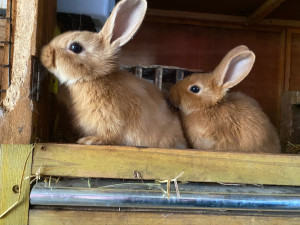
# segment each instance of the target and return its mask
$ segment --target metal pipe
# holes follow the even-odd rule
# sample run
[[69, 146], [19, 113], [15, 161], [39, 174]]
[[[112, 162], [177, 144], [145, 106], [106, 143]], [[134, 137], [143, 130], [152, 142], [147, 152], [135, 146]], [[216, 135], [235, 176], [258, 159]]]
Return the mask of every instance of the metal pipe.
[[235, 186], [203, 184], [179, 184], [180, 198], [177, 198], [174, 187], [171, 189], [170, 198], [167, 198], [166, 188], [164, 184], [148, 183], [135, 183], [119, 181], [95, 181], [89, 188], [86, 181], [63, 181], [58, 184], [48, 185], [40, 182], [33, 187], [30, 196], [30, 201], [32, 205], [64, 206], [113, 207], [126, 207], [184, 209], [209, 209], [263, 211], [273, 211], [300, 212], [300, 188], [294, 187], [268, 187], [246, 186]]

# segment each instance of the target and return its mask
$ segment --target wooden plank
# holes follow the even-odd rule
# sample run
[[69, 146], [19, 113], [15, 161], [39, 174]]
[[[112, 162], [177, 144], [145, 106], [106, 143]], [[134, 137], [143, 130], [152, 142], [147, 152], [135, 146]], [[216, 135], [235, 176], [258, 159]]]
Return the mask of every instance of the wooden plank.
[[[3, 67], [1, 73], [1, 89], [6, 90], [8, 90], [7, 89], [9, 85], [9, 75], [8, 77], [9, 72], [9, 68], [7, 67]], [[10, 50], [13, 51], [13, 45], [5, 44], [4, 47], [4, 59], [2, 63], [5, 65], [12, 64], [13, 62], [13, 58], [9, 55]], [[7, 4], [6, 15], [10, 16], [10, 7], [12, 2], [12, 10], [11, 14], [14, 15], [16, 14], [16, 4], [13, 4], [16, 2], [8, 1], [7, 0]], [[11, 32], [11, 26], [9, 25], [9, 21], [4, 21], [8, 24], [5, 27], [4, 35], [6, 40], [10, 40]], [[5, 99], [6, 93], [7, 92], [2, 92], [0, 98], [1, 104], [4, 99]], [[15, 25], [16, 17], [12, 17], [11, 23]], [[1, 126], [0, 129], [1, 131]], [[0, 139], [1, 140], [1, 136]]]
[[294, 155], [251, 154], [239, 153], [226, 153], [195, 150], [181, 150], [150, 148], [142, 148], [123, 146], [92, 146], [78, 145], [56, 144], [38, 144], [35, 149], [33, 161], [32, 174], [40, 169], [41, 175], [50, 176], [90, 177], [128, 179], [134, 179], [134, 172], [138, 171], [141, 175], [143, 179], [154, 180], [159, 180], [172, 179], [184, 171], [184, 174], [180, 177], [180, 181], [208, 182], [242, 183], [255, 184], [296, 185], [300, 185], [300, 155]]
[[289, 20], [273, 19], [266, 19], [262, 20], [259, 24], [260, 25], [266, 26], [270, 26], [287, 27], [296, 28], [300, 28], [300, 21], [293, 20]]
[[249, 21], [252, 22], [259, 22], [263, 20], [265, 18], [282, 4], [282, 3], [287, 0], [267, 0], [253, 13], [249, 16]]
[[0, 124], [0, 143], [11, 144], [11, 143], [22, 144], [28, 144], [31, 142], [32, 132], [32, 106], [30, 98], [29, 99], [31, 88], [31, 66], [32, 62], [31, 58], [32, 48], [36, 48], [32, 41], [36, 34], [36, 30], [37, 8], [38, 0], [18, 0], [17, 2], [13, 0], [13, 36], [12, 43], [13, 41], [12, 56], [13, 61], [12, 64], [12, 75], [11, 86], [7, 89], [6, 96], [3, 102], [3, 107], [10, 113], [6, 113], [3, 123]]
[[[13, 188], [16, 184], [20, 189], [20, 182], [22, 174], [26, 159], [31, 151], [32, 147], [31, 145], [0, 145], [0, 200], [0, 215], [4, 212], [17, 201], [18, 197], [18, 193], [14, 193], [18, 188]], [[21, 196], [19, 204], [9, 212], [2, 218], [0, 218], [0, 225], [7, 225], [11, 224], [18, 225], [24, 225], [28, 223], [29, 198], [30, 186], [30, 180], [28, 179], [23, 181], [21, 192]], [[27, 165], [24, 171], [24, 177], [30, 176], [31, 166], [32, 157], [29, 157], [28, 160]]]
[[159, 212], [155, 213], [147, 212], [114, 212], [80, 211], [67, 211], [59, 210], [61, 211], [41, 210], [30, 210], [29, 221], [29, 225], [75, 225], [79, 224], [92, 225], [107, 224], [105, 225], [116, 224], [137, 224], [150, 225], [154, 224], [159, 225], [171, 225], [178, 224], [187, 225], [185, 224], [206, 225], [208, 224], [213, 225], [227, 224], [234, 225], [252, 225], [256, 224], [265, 225], [297, 225], [300, 223], [300, 219], [299, 215], [289, 216], [273, 216], [273, 217], [265, 215], [264, 216], [258, 215], [255, 216], [251, 215], [238, 215], [234, 216], [230, 215], [202, 214], [179, 213], [165, 212]]
[[289, 91], [300, 91], [300, 78], [299, 74], [300, 70], [300, 45], [299, 47], [300, 41], [300, 34], [298, 33], [291, 33], [291, 42], [290, 46], [291, 50], [290, 63], [290, 67], [289, 86]]
[[282, 27], [300, 28], [300, 21], [293, 20], [271, 19], [264, 19], [257, 23], [253, 24], [247, 17], [241, 16], [236, 16], [217, 14], [204, 13], [192, 12], [180, 11], [170, 10], [148, 9], [145, 20], [148, 21], [158, 21], [170, 23], [183, 24], [192, 24], [205, 26], [220, 27], [226, 27], [243, 28], [250, 27], [253, 29], [269, 30], [279, 27], [284, 28]]
[[[41, 140], [45, 141], [49, 141], [50, 132], [51, 114], [55, 112], [51, 99], [52, 96], [49, 95], [49, 74], [44, 74], [40, 86], [40, 97], [43, 98], [39, 101], [33, 101], [33, 106], [35, 110], [33, 112], [33, 120], [32, 125], [35, 132], [31, 135], [34, 137], [37, 137]], [[39, 0], [38, 3], [38, 7], [37, 24], [36, 28], [38, 32], [36, 32], [36, 36], [33, 44], [37, 47], [33, 49], [32, 55], [38, 57], [43, 46], [49, 42], [53, 38], [54, 34], [54, 30], [56, 25], [56, 7], [57, 1]]]
[[285, 54], [285, 65], [284, 80], [285, 78], [284, 85], [284, 91], [288, 91], [289, 89], [290, 82], [291, 66], [291, 57], [292, 57], [291, 53], [292, 49], [291, 50], [292, 40], [292, 33], [290, 29], [287, 29], [286, 34]]
[[216, 14], [203, 13], [193, 12], [180, 11], [172, 10], [149, 9], [148, 9], [146, 15], [150, 17], [151, 16], [162, 17], [171, 18], [195, 20], [210, 21], [225, 23], [242, 24], [244, 25], [247, 24], [247, 19], [246, 17], [238, 16], [222, 15]]
[[279, 78], [278, 86], [279, 94], [278, 92], [277, 111], [277, 117], [278, 119], [277, 124], [274, 125], [279, 129], [276, 130], [280, 131], [281, 122], [280, 117], [281, 119], [281, 104], [282, 106], [281, 97], [282, 95], [285, 90], [286, 80], [286, 63], [287, 63], [286, 59], [287, 51], [286, 47], [287, 43], [287, 29], [284, 29], [281, 34], [280, 50], [279, 59], [279, 67], [277, 73], [279, 74], [277, 74]]

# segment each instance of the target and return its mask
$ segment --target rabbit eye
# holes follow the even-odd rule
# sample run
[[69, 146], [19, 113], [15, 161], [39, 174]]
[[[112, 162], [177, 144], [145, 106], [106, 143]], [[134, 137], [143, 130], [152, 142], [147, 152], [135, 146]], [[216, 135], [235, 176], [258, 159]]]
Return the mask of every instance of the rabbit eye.
[[76, 54], [78, 54], [82, 52], [83, 48], [79, 43], [75, 42], [71, 44], [69, 48], [69, 50], [75, 53]]
[[194, 85], [195, 86], [190, 87], [189, 91], [193, 92], [194, 93], [199, 93], [200, 92], [200, 88], [198, 86]]

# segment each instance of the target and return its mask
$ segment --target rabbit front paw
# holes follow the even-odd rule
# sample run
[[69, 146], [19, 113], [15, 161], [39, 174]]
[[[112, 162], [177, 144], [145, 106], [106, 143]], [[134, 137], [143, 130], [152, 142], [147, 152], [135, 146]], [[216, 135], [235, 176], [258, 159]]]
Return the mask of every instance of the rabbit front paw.
[[88, 136], [86, 137], [80, 138], [77, 142], [78, 144], [93, 145], [100, 145], [104, 143], [99, 139], [101, 138], [93, 136]]

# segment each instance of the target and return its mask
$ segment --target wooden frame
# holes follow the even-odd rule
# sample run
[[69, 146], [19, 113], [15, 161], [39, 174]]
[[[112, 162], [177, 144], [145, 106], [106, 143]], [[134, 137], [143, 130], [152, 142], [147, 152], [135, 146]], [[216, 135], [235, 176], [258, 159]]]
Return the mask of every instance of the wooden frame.
[[[58, 144], [38, 144], [34, 150], [33, 163], [29, 160], [25, 172], [25, 176], [34, 175], [39, 171], [41, 175], [46, 176], [90, 177], [128, 179], [134, 179], [134, 171], [140, 172], [142, 179], [153, 180], [160, 180], [171, 179], [184, 171], [180, 181], [232, 183], [283, 185], [300, 185], [300, 155], [277, 155], [209, 152], [193, 150], [181, 150], [108, 146], [56, 145]], [[31, 144], [37, 135], [38, 113], [32, 112], [32, 105], [35, 109], [39, 105], [28, 98], [24, 98], [16, 104], [15, 108], [7, 115], [5, 123], [0, 126], [0, 143], [20, 144], [21, 143], [26, 145], [1, 145], [0, 153], [1, 157], [0, 166], [0, 182], [5, 184], [5, 188], [0, 190], [0, 197], [5, 200], [5, 204], [1, 203], [0, 207], [1, 213], [14, 202], [16, 195], [11, 189], [17, 184], [26, 158], [31, 149]], [[261, 224], [277, 223], [284, 224], [299, 224], [299, 216], [284, 216], [272, 217], [251, 215], [245, 216], [203, 215], [179, 213], [168, 219], [162, 218], [152, 213], [134, 213], [128, 214], [113, 212], [57, 211], [32, 209], [30, 213], [29, 224], [56, 224], [62, 220], [69, 224], [83, 220], [88, 224], [94, 224], [114, 218], [111, 222], [121, 223], [126, 217], [129, 221], [140, 223], [147, 219], [149, 223], [157, 223], [162, 221], [170, 224], [174, 221], [184, 223], [188, 220], [192, 223], [203, 224], [237, 223], [248, 224], [252, 221], [257, 221]], [[38, 55], [42, 45], [52, 37], [54, 22], [48, 20], [47, 15], [55, 12], [55, 0], [49, 8], [49, 0], [18, 0], [14, 6], [15, 24], [14, 37], [18, 37], [15, 41], [14, 56], [22, 56], [22, 60], [13, 60], [13, 73], [17, 75], [22, 72], [24, 81], [20, 95], [27, 96], [30, 88], [32, 56]], [[282, 46], [285, 63], [282, 67], [285, 73], [284, 91], [289, 89], [291, 50], [292, 33], [300, 31], [292, 28], [300, 28], [300, 22], [263, 19], [264, 15], [272, 8], [268, 8], [259, 13], [253, 14], [252, 18], [195, 13], [153, 10], [149, 10], [147, 20], [152, 21], [230, 28], [247, 29], [250, 20], [252, 29], [280, 31], [286, 37]], [[20, 204], [6, 216], [0, 220], [0, 224], [27, 224], [28, 216], [29, 180], [26, 180]], [[22, 27], [29, 27], [28, 32], [20, 32]], [[278, 4], [283, 0], [273, 0]], [[16, 168], [10, 171], [11, 166]], [[26, 47], [24, 52], [24, 42]]]
[[44, 176], [88, 177], [103, 178], [126, 179], [135, 179], [134, 172], [136, 171], [140, 173], [143, 179], [150, 180], [161, 180], [172, 179], [184, 171], [184, 175], [180, 177], [179, 181], [200, 182], [215, 182], [255, 184], [288, 185], [296, 185], [300, 186], [300, 155], [253, 154], [203, 151], [197, 150], [162, 149], [156, 148], [140, 148], [125, 146], [95, 146], [75, 145], [53, 144], [38, 144], [35, 149], [33, 159], [32, 172], [33, 176], [38, 170]]

